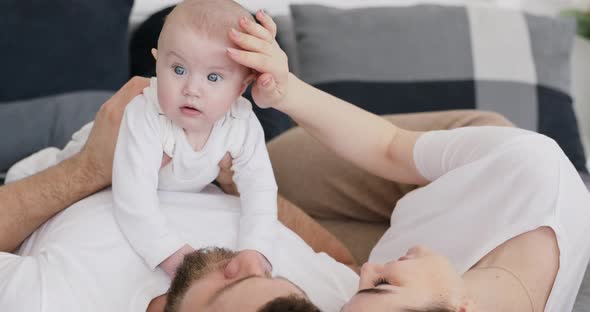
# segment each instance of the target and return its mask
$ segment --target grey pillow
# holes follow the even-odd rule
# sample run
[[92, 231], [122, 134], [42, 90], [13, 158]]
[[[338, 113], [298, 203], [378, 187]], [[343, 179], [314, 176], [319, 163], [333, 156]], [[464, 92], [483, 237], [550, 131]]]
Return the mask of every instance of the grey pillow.
[[288, 56], [289, 71], [296, 75], [299, 75], [299, 64], [297, 52], [297, 44], [293, 25], [293, 21], [291, 15], [283, 15], [279, 16], [274, 16], [273, 19], [277, 26], [277, 34], [276, 38], [279, 45]]
[[84, 91], [20, 101], [5, 102], [0, 105], [0, 130], [3, 134], [0, 144], [0, 172], [6, 172], [11, 165], [23, 158], [43, 148], [50, 146], [61, 148], [68, 142], [72, 134], [85, 124], [93, 120], [100, 106], [111, 96], [113, 92], [103, 91]]
[[574, 20], [535, 16], [516, 11], [489, 8], [424, 5], [405, 7], [376, 7], [352, 9], [340, 9], [316, 5], [292, 5], [291, 10], [297, 45], [298, 70], [302, 79], [327, 92], [377, 114], [387, 114], [457, 109], [478, 109], [494, 111], [503, 114], [520, 127], [545, 134], [556, 140], [579, 171], [586, 171], [586, 159], [582, 145], [570, 94], [570, 55], [575, 34]]

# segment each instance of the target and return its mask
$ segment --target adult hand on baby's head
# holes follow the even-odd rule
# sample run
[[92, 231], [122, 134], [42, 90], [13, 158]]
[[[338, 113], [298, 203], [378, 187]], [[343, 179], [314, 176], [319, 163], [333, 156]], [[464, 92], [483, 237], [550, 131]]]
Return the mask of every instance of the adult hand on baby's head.
[[257, 76], [252, 88], [252, 96], [257, 105], [263, 108], [278, 107], [286, 96], [289, 77], [288, 59], [286, 54], [279, 46], [275, 39], [277, 28], [275, 23], [272, 18], [261, 10], [256, 13], [256, 18], [262, 25], [257, 24], [246, 18], [242, 18], [239, 22], [241, 29], [231, 31], [229, 37], [240, 49], [228, 48], [228, 54], [230, 58], [239, 63], [255, 70], [259, 73]]
[[96, 179], [100, 179], [105, 186], [110, 185], [112, 178], [112, 169], [114, 152], [120, 125], [126, 105], [136, 96], [140, 94], [144, 88], [149, 85], [149, 79], [141, 77], [133, 77], [107, 101], [103, 104], [97, 113], [94, 124], [84, 148], [81, 150], [80, 155], [84, 161], [83, 163], [90, 171]]

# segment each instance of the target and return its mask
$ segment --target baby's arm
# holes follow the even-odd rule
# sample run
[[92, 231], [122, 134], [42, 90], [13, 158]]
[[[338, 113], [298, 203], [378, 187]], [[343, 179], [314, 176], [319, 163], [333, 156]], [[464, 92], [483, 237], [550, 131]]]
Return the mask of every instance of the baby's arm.
[[276, 239], [277, 217], [277, 186], [265, 143], [263, 130], [255, 115], [251, 113], [247, 121], [246, 134], [239, 151], [232, 153], [233, 161], [234, 180], [240, 194], [241, 210], [238, 237], [238, 250], [255, 250], [263, 254], [272, 265], [274, 256], [273, 240]]
[[171, 259], [166, 264], [167, 273], [174, 272], [172, 268], [180, 254], [186, 250], [186, 242], [178, 237], [177, 233], [170, 228], [164, 215], [160, 209], [157, 191], [159, 169], [162, 164], [163, 151], [159, 133], [159, 126], [157, 115], [150, 111], [151, 107], [145, 103], [144, 97], [140, 96], [133, 100], [126, 109], [121, 126], [115, 152], [113, 168], [113, 190], [114, 214], [121, 230], [133, 248], [152, 270], [167, 259]]

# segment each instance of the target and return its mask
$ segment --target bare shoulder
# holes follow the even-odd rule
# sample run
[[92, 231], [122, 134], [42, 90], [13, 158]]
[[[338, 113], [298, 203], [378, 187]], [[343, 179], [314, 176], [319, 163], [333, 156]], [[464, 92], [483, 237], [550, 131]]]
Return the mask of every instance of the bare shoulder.
[[535, 305], [535, 311], [542, 311], [549, 297], [560, 266], [559, 259], [560, 254], [556, 236], [552, 228], [543, 226], [510, 239], [494, 249], [478, 262], [474, 267], [480, 268], [493, 267], [500, 267], [509, 271], [517, 277], [527, 289]]

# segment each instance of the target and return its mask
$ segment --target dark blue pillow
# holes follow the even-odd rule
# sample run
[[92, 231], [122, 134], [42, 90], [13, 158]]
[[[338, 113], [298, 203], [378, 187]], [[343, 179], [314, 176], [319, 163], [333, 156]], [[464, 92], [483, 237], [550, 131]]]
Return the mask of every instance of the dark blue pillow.
[[0, 67], [3, 71], [0, 77], [0, 102], [18, 100], [79, 90], [118, 90], [128, 79], [129, 74], [128, 53], [128, 27], [130, 11], [133, 5], [133, 0], [74, 1], [69, 0], [36, 1], [2, 0], [0, 4], [0, 49], [2, 53], [0, 60]]

